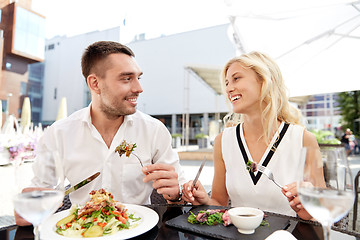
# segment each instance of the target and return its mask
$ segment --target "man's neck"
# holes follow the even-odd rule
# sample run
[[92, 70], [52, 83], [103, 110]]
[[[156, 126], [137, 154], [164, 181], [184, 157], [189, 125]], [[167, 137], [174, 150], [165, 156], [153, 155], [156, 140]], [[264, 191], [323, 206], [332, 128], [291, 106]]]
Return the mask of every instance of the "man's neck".
[[111, 119], [108, 117], [103, 113], [99, 111], [95, 111], [92, 109], [90, 109], [91, 121], [94, 126], [100, 134], [107, 146], [110, 148], [112, 141], [118, 130], [121, 125], [124, 121], [125, 116], [120, 116], [116, 118], [111, 118]]

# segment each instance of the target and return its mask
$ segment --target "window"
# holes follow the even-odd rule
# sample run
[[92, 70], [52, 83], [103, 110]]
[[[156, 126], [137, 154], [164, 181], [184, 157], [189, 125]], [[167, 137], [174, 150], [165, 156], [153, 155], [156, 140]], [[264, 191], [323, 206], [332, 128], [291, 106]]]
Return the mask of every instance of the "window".
[[1, 100], [2, 102], [2, 112], [6, 112], [7, 110], [7, 100]]
[[23, 82], [21, 82], [20, 90], [20, 94], [23, 95], [27, 95], [27, 83]]
[[8, 62], [6, 62], [5, 66], [7, 70], [10, 70], [12, 66], [12, 64]]
[[42, 99], [38, 98], [34, 98], [32, 102], [32, 105], [35, 107], [41, 108], [42, 106]]
[[48, 50], [52, 50], [56, 47], [55, 46], [54, 44], [50, 44], [49, 46], [48, 44]]
[[13, 49], [12, 48], [13, 53], [18, 54], [24, 53], [33, 56], [37, 58], [44, 59], [45, 33], [45, 18], [38, 15], [21, 7], [17, 6], [15, 12], [16, 13], [15, 20], [14, 32]]

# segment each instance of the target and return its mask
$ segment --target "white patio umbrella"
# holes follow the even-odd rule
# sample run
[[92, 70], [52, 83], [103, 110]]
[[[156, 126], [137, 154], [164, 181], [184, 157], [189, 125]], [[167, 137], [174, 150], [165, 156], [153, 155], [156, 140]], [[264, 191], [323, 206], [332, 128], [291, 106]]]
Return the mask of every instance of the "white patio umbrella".
[[30, 127], [31, 123], [31, 108], [30, 101], [29, 97], [25, 97], [23, 103], [21, 115], [20, 125], [23, 133], [28, 131]]
[[67, 102], [66, 97], [63, 97], [61, 100], [61, 101], [58, 112], [57, 116], [56, 121], [67, 117]]
[[235, 29], [229, 29], [229, 33], [237, 31], [238, 35], [236, 39], [241, 39], [237, 42], [233, 40], [241, 54], [241, 50], [246, 52], [257, 50], [267, 53], [278, 61], [291, 97], [345, 91], [360, 90], [360, 83], [359, 78], [360, 74], [358, 64], [360, 60], [360, 1], [342, 0], [321, 0], [317, 1], [309, 0], [300, 1], [292, 0], [280, 0], [268, 1], [264, 0], [244, 1], [229, 0], [231, 13]]

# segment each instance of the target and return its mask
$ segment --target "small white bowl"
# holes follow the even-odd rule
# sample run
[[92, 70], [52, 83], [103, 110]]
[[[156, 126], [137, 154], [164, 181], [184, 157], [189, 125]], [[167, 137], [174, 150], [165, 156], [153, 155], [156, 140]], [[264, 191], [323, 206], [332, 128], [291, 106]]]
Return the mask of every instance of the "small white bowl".
[[247, 207], [234, 207], [236, 208], [231, 208], [228, 212], [231, 220], [233, 224], [237, 227], [238, 231], [243, 234], [250, 234], [254, 233], [256, 228], [260, 225], [263, 219], [264, 213], [263, 211], [255, 208]]

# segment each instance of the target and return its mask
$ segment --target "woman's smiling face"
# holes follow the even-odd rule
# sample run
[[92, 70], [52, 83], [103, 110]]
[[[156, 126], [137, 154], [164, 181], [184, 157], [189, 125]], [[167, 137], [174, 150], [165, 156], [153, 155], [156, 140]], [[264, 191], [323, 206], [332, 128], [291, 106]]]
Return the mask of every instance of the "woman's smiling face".
[[255, 71], [249, 68], [244, 67], [240, 62], [233, 62], [229, 67], [226, 73], [225, 83], [227, 96], [233, 107], [233, 112], [237, 113], [246, 114], [250, 114], [255, 111], [256, 112], [260, 112], [260, 98], [262, 83], [258, 79], [258, 77]]

